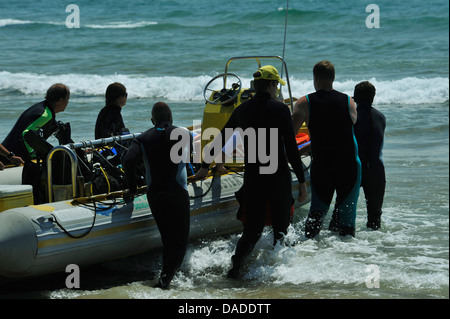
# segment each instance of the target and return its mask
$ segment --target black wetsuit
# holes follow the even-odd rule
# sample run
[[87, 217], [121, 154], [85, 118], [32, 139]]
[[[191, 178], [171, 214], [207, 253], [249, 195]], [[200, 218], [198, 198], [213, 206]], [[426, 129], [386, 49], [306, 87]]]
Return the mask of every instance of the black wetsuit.
[[354, 235], [357, 202], [359, 193], [361, 178], [361, 166], [358, 154], [358, 149], [353, 130], [354, 126], [350, 117], [349, 106], [350, 96], [334, 90], [328, 91], [320, 90], [307, 96], [309, 107], [309, 120], [308, 125], [311, 141], [312, 161], [310, 173], [311, 179], [311, 207], [306, 223], [305, 235], [310, 239], [320, 232], [323, 220], [329, 208], [335, 191], [336, 193], [336, 201], [335, 212], [340, 216], [338, 224], [341, 235]]
[[113, 136], [122, 135], [122, 129], [125, 127], [121, 113], [122, 108], [116, 105], [108, 105], [103, 107], [98, 115], [95, 128], [95, 139], [106, 138]]
[[[250, 149], [255, 150], [259, 155], [258, 142], [249, 146], [249, 140], [244, 134], [244, 157], [245, 165], [243, 197], [246, 205], [246, 222], [244, 226], [243, 234], [238, 243], [233, 258], [234, 265], [238, 268], [243, 259], [250, 254], [261, 235], [266, 222], [266, 206], [269, 202], [275, 241], [287, 233], [287, 229], [290, 223], [290, 213], [293, 202], [292, 193], [292, 179], [288, 159], [300, 183], [305, 182], [304, 173], [295, 138], [290, 111], [286, 105], [272, 98], [266, 93], [257, 93], [254, 98], [243, 103], [236, 108], [221, 132], [222, 137], [221, 146], [225, 145], [227, 135], [225, 130], [240, 128], [245, 132], [248, 128], [255, 129], [257, 140], [265, 138], [259, 134], [259, 128], [265, 129], [266, 137], [265, 150], [268, 155], [270, 148], [270, 142], [277, 142], [276, 156], [271, 158], [277, 160], [276, 170], [272, 173], [267, 174], [261, 173], [260, 169], [275, 163], [265, 163], [257, 154], [254, 162], [249, 153]], [[277, 133], [277, 140], [269, 128], [275, 129]]]
[[55, 118], [55, 114], [53, 110], [45, 100], [32, 106], [23, 112], [10, 132], [5, 139], [2, 144], [10, 151], [21, 157], [25, 161], [30, 161], [31, 159], [36, 157], [34, 150], [29, 144], [34, 144], [28, 140], [32, 136], [26, 134], [30, 131], [34, 131], [36, 132], [35, 136], [38, 137], [44, 141], [50, 137], [57, 129], [57, 124]]
[[55, 114], [52, 108], [45, 100], [32, 106], [23, 112], [8, 135], [5, 139], [2, 144], [10, 151], [21, 157], [25, 162], [22, 174], [22, 185], [33, 185], [33, 195], [35, 204], [46, 202], [45, 191], [40, 185], [41, 171], [39, 163], [32, 162], [32, 159], [40, 158], [45, 161], [47, 153], [51, 150], [53, 146], [45, 141], [59, 128], [55, 119]]
[[367, 207], [367, 212], [368, 216], [367, 227], [378, 229], [380, 225], [386, 180], [384, 163], [382, 157], [382, 153], [384, 142], [384, 135], [386, 124], [386, 119], [384, 115], [369, 104], [358, 104], [357, 111], [359, 116], [355, 125], [355, 135], [358, 141], [359, 155], [362, 166], [362, 180], [361, 185], [364, 191]]
[[141, 134], [134, 140], [125, 156], [123, 163], [130, 189], [133, 193], [136, 189], [136, 166], [139, 159], [143, 158], [146, 172], [147, 192], [147, 199], [161, 235], [163, 246], [163, 268], [162, 273], [171, 279], [176, 271], [181, 266], [187, 247], [190, 224], [190, 203], [187, 188], [186, 157], [178, 163], [172, 161], [170, 154], [173, 144], [182, 143], [177, 140], [170, 140], [170, 134], [175, 129], [182, 133], [187, 135], [187, 143], [183, 146], [188, 155], [189, 151], [190, 132], [185, 129], [175, 127], [167, 122], [163, 122]]

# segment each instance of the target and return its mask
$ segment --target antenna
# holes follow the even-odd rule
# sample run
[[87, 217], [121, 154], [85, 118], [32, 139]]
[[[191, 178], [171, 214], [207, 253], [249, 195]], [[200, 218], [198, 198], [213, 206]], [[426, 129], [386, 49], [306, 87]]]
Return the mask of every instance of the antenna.
[[[284, 60], [285, 54], [286, 37], [287, 31], [288, 12], [289, 8], [289, 0], [287, 0], [286, 9], [285, 23], [284, 34], [283, 50], [282, 57], [281, 71], [280, 78], [283, 78], [283, 74], [285, 62]], [[282, 92], [282, 87], [280, 83], [279, 98], [279, 99], [283, 99]]]
[[[284, 62], [285, 52], [286, 41], [287, 27], [288, 16], [289, 4], [289, 0], [287, 0], [286, 9], [285, 23], [284, 36], [283, 49], [282, 58]], [[282, 64], [281, 73], [281, 77], [283, 77], [283, 66]]]

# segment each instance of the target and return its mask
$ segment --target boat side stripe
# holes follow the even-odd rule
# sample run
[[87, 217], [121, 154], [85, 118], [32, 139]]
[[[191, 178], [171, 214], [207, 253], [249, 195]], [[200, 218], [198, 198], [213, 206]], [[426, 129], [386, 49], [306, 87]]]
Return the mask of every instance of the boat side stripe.
[[[89, 239], [109, 235], [126, 231], [134, 230], [142, 228], [151, 226], [156, 224], [155, 219], [150, 219], [152, 220], [147, 220], [119, 226], [93, 231], [82, 239]], [[190, 215], [193, 216], [201, 215], [215, 210], [220, 210], [224, 208], [233, 207], [237, 205], [237, 201], [233, 200], [215, 205], [202, 207], [191, 211]], [[80, 240], [81, 239], [76, 239], [66, 236], [57, 238], [38, 240], [38, 249], [44, 248], [52, 246], [64, 244]]]

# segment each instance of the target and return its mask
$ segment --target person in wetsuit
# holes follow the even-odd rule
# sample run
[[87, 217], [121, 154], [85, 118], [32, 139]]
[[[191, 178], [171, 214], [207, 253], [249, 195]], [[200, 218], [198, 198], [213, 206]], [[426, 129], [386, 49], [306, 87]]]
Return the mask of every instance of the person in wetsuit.
[[384, 134], [386, 126], [386, 118], [381, 112], [371, 106], [372, 105], [376, 91], [375, 87], [368, 81], [364, 81], [355, 85], [354, 94], [354, 99], [357, 105], [358, 118], [355, 127], [355, 135], [358, 143], [359, 155], [362, 166], [362, 180], [361, 185], [363, 189], [365, 197], [367, 209], [367, 221], [366, 226], [375, 230], [379, 229], [381, 225], [382, 208], [386, 184], [385, 169], [382, 153], [384, 142]]
[[[243, 188], [243, 201], [245, 202], [246, 218], [242, 235], [237, 244], [235, 253], [232, 257], [232, 266], [227, 275], [230, 279], [239, 277], [242, 264], [244, 260], [252, 251], [255, 245], [261, 236], [266, 220], [266, 205], [269, 204], [275, 243], [287, 234], [287, 229], [290, 223], [290, 213], [294, 200], [292, 196], [292, 178], [288, 161], [290, 162], [300, 185], [298, 201], [305, 201], [307, 193], [302, 163], [298, 152], [289, 109], [284, 103], [276, 100], [278, 82], [285, 86], [285, 82], [280, 78], [277, 70], [272, 66], [268, 65], [260, 68], [254, 75], [254, 85], [256, 93], [254, 98], [246, 101], [237, 107], [221, 131], [220, 137], [216, 137], [212, 143], [220, 143], [221, 146], [225, 145], [226, 130], [240, 128], [245, 132], [249, 129], [254, 129], [256, 136], [256, 142], [251, 143], [249, 137], [244, 135], [244, 158], [245, 168]], [[270, 143], [276, 143], [274, 158], [277, 162], [273, 170], [268, 168], [275, 163], [267, 163], [255, 154], [260, 154], [259, 147], [265, 146], [265, 150], [272, 150]], [[196, 174], [196, 178], [204, 178], [208, 172], [210, 163], [204, 160], [202, 167]]]
[[126, 130], [121, 112], [122, 108], [126, 105], [128, 95], [125, 86], [117, 81], [108, 86], [105, 95], [106, 105], [101, 110], [98, 115], [95, 127], [95, 139], [106, 138], [113, 136], [121, 135]]
[[311, 142], [312, 161], [310, 170], [311, 186], [311, 204], [305, 227], [305, 236], [312, 239], [320, 232], [324, 218], [327, 213], [334, 194], [336, 191], [336, 200], [335, 211], [341, 215], [336, 228], [341, 236], [350, 235], [355, 236], [355, 228], [356, 210], [361, 178], [361, 165], [358, 155], [358, 149], [354, 133], [354, 126], [357, 116], [355, 103], [349, 96], [333, 89], [335, 74], [334, 66], [328, 61], [321, 61], [314, 66], [313, 73], [316, 92], [302, 97], [296, 102], [292, 116], [294, 130], [300, 129], [301, 125], [305, 122], [309, 130]]
[[[158, 102], [152, 107], [152, 121], [155, 126], [138, 136], [132, 143], [123, 160], [123, 165], [130, 188], [125, 193], [124, 198], [132, 198], [136, 192], [136, 166], [140, 159], [144, 159], [147, 187], [147, 199], [161, 235], [163, 246], [163, 262], [162, 271], [156, 287], [167, 289], [176, 272], [182, 264], [187, 248], [190, 224], [190, 203], [187, 188], [187, 177], [186, 166], [190, 152], [190, 131], [172, 125], [172, 114], [170, 108], [166, 103]], [[180, 150], [180, 146], [180, 142], [182, 153], [180, 158], [172, 158], [171, 149]], [[171, 139], [171, 134], [177, 139]]]
[[70, 142], [70, 127], [69, 123], [63, 124], [55, 120], [55, 114], [65, 111], [69, 101], [70, 93], [68, 87], [63, 84], [58, 83], [51, 86], [48, 90], [44, 101], [35, 104], [23, 112], [8, 135], [2, 143], [9, 151], [22, 158], [25, 162], [22, 175], [22, 184], [27, 185], [32, 185], [35, 205], [45, 201], [44, 195], [40, 186], [40, 177], [41, 172], [39, 160], [45, 160], [48, 154], [53, 147], [50, 143], [45, 141], [54, 133], [61, 144], [66, 144]]

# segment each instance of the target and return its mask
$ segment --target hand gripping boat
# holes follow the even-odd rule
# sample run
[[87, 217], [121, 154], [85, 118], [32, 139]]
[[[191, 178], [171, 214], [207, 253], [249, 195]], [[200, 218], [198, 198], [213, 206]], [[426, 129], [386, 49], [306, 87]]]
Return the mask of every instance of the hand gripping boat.
[[[7, 209], [0, 213], [0, 278], [24, 278], [65, 271], [68, 265], [75, 264], [81, 267], [143, 252], [162, 246], [159, 232], [145, 196], [145, 180], [141, 184], [141, 194], [132, 201], [124, 201], [122, 195], [126, 186], [121, 169], [120, 156], [126, 149], [129, 142], [140, 134], [130, 134], [104, 139], [57, 146], [48, 155], [46, 163], [46, 176], [48, 203], [33, 206], [29, 199], [20, 201], [23, 205], [5, 196], [2, 200], [19, 207], [12, 208], [4, 204]], [[243, 224], [235, 217], [239, 207], [235, 194], [243, 185], [242, 164], [230, 165], [227, 175], [219, 175], [212, 172], [204, 181], [188, 181], [191, 218], [190, 239], [211, 237], [239, 231]], [[231, 76], [227, 70], [229, 63], [236, 59], [256, 59], [260, 67], [260, 59], [270, 58], [280, 59], [287, 74], [286, 65], [280, 57], [244, 57], [230, 59], [226, 66], [225, 73], [213, 79], [205, 88], [204, 92], [212, 91], [206, 102], [201, 128], [190, 128], [197, 146], [205, 143], [200, 134], [209, 127], [221, 128], [237, 106], [252, 94], [252, 88], [241, 88], [240, 80], [237, 76], [239, 87], [235, 82], [227, 89], [227, 79]], [[26, 188], [25, 192], [31, 193], [29, 185], [19, 185], [21, 170], [17, 168], [10, 168], [0, 172], [0, 184], [10, 184], [0, 189]], [[298, 144], [308, 145], [307, 131], [302, 131], [297, 137]], [[211, 83], [218, 78], [223, 78], [223, 87], [216, 90], [210, 89]], [[298, 184], [293, 173], [293, 197], [298, 196]], [[305, 177], [309, 186], [309, 174], [305, 165]], [[305, 202], [295, 204], [296, 209], [309, 201], [309, 196]], [[61, 168], [61, 157], [68, 164]], [[195, 173], [195, 165], [190, 165], [191, 173]], [[233, 156], [240, 156], [237, 149]], [[292, 103], [292, 96], [288, 102]], [[62, 173], [67, 176], [61, 178]]]

